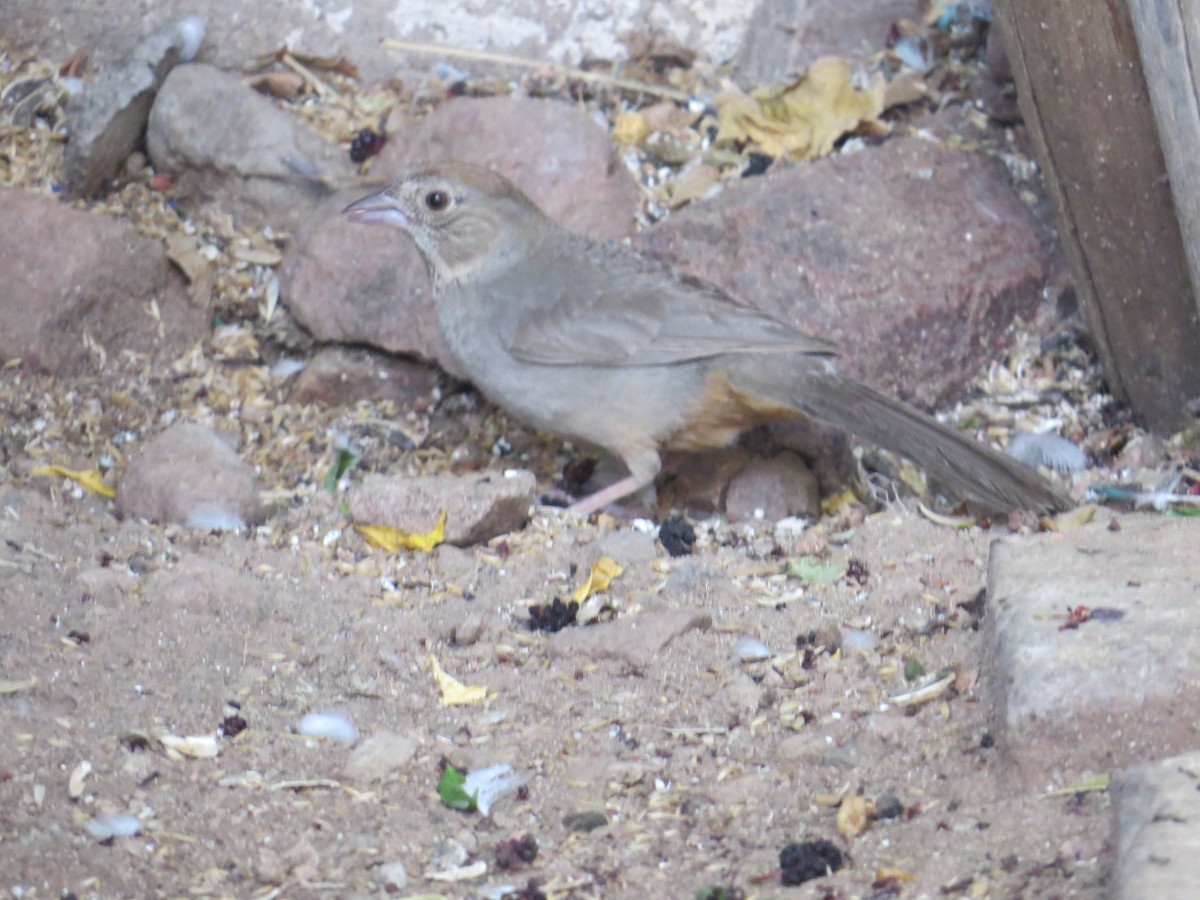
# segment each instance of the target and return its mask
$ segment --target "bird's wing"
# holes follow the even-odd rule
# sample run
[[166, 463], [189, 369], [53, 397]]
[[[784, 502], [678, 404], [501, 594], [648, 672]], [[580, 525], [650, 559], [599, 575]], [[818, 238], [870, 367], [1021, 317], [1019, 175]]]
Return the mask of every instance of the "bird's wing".
[[579, 278], [567, 280], [552, 302], [526, 311], [508, 346], [509, 353], [523, 361], [542, 365], [641, 366], [681, 363], [731, 353], [798, 353], [831, 356], [836, 352], [832, 344], [797, 330], [752, 307], [714, 285], [692, 277], [676, 275], [651, 262], [623, 254], [611, 254], [602, 263], [573, 273]]

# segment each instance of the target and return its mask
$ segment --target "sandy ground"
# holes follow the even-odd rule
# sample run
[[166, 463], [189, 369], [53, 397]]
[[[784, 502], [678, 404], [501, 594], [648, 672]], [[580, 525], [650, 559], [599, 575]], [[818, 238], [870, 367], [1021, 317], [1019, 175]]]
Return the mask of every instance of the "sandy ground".
[[[543, 510], [524, 531], [476, 548], [386, 556], [349, 531], [337, 497], [320, 490], [278, 505], [264, 526], [249, 533], [208, 534], [117, 519], [109, 501], [36, 479], [0, 490], [0, 827], [5, 887], [14, 897], [261, 896], [499, 896], [501, 884], [526, 888], [531, 877], [548, 897], [691, 897], [698, 888], [726, 885], [762, 897], [1062, 897], [1099, 895], [1107, 854], [1108, 800], [1102, 794], [1047, 799], [1011, 787], [986, 731], [986, 710], [975, 694], [982, 650], [978, 631], [990, 532], [936, 526], [901, 505], [870, 516], [848, 534], [833, 535], [823, 558], [860, 563], [832, 584], [801, 581], [781, 573], [798, 548], [764, 528], [699, 522], [695, 554], [671, 558], [639, 522], [572, 522], [559, 511]], [[528, 628], [530, 605], [568, 597], [602, 555], [625, 568], [609, 588], [613, 619], [551, 636]], [[497, 800], [489, 816], [444, 807], [437, 793], [440, 763], [467, 770], [508, 763], [525, 778], [525, 790]], [[313, 710], [343, 715], [357, 729], [360, 744], [383, 731], [396, 735], [391, 752], [348, 774], [349, 745], [296, 733], [298, 720]], [[786, 844], [820, 838], [830, 839], [847, 857], [834, 876], [782, 888], [776, 870]], [[906, 688], [905, 664], [957, 671], [948, 693], [912, 709], [888, 701]], [[483, 705], [443, 705], [431, 660], [467, 685], [487, 687]], [[215, 759], [167, 753], [159, 738], [244, 731], [217, 740]], [[497, 846], [529, 834], [537, 844], [537, 859], [520, 871], [497, 871]], [[839, 799], [860, 795], [897, 814], [838, 828]], [[141, 834], [105, 840], [88, 832], [88, 822], [126, 812], [140, 820]], [[486, 862], [487, 872], [461, 883], [428, 880], [440, 870]], [[564, 816], [600, 811], [606, 823], [590, 832], [564, 826]], [[739, 638], [753, 637], [770, 649], [757, 661]]]

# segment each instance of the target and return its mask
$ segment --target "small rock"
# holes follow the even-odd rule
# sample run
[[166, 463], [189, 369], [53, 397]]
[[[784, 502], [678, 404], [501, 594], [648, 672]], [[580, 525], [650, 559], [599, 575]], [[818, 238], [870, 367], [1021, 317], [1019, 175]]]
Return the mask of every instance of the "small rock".
[[296, 379], [289, 394], [289, 400], [294, 403], [316, 403], [327, 406], [348, 405], [361, 400], [391, 400], [401, 409], [411, 408], [419, 399], [427, 397], [438, 381], [438, 372], [427, 365], [415, 361], [364, 350], [336, 347], [321, 349], [307, 364]]
[[377, 878], [389, 892], [399, 891], [407, 886], [407, 875], [405, 867], [401, 861], [393, 861], [381, 864], [376, 870]]
[[92, 837], [102, 841], [122, 836], [136, 836], [141, 832], [142, 824], [138, 817], [128, 814], [112, 813], [99, 816], [86, 823], [85, 828]]
[[[638, 189], [619, 160], [609, 134], [578, 108], [560, 102], [517, 97], [451, 99], [409, 129], [396, 133], [374, 163], [371, 175], [392, 179], [417, 160], [453, 158], [492, 167], [509, 177], [551, 216], [569, 228], [599, 239], [620, 239], [632, 232]], [[320, 340], [355, 342], [436, 361], [453, 374], [458, 370], [442, 349], [424, 266], [411, 242], [392, 229], [363, 227], [339, 215], [345, 205], [370, 191], [360, 188], [339, 193], [315, 212], [289, 248], [281, 271], [284, 301], [300, 322]]]
[[644, 612], [636, 616], [599, 624], [585, 629], [575, 628], [564, 629], [552, 635], [548, 640], [548, 647], [552, 655], [560, 657], [580, 656], [595, 660], [614, 659], [623, 661], [637, 669], [643, 669], [653, 661], [655, 656], [675, 638], [693, 629], [707, 630], [712, 624], [711, 615], [697, 610], [679, 609]]
[[453, 645], [462, 647], [472, 645], [478, 641], [484, 629], [484, 620], [478, 613], [470, 613], [451, 629], [450, 640]]
[[528, 521], [537, 481], [530, 472], [518, 471], [511, 473], [497, 473], [406, 478], [373, 474], [349, 491], [347, 501], [353, 520], [362, 525], [384, 525], [410, 532], [423, 533], [432, 529], [443, 509], [447, 511], [446, 542], [460, 547], [484, 542], [496, 536], [521, 529]]
[[122, 516], [148, 519], [162, 524], [176, 523], [191, 527], [209, 528], [224, 527], [240, 528], [260, 520], [263, 515], [254, 472], [221, 437], [206, 427], [190, 423], [178, 423], [151, 439], [128, 463], [118, 489], [117, 508]]
[[753, 459], [731, 480], [726, 494], [725, 511], [732, 521], [745, 521], [754, 519], [760, 509], [767, 521], [773, 522], [793, 516], [813, 518], [820, 516], [820, 493], [816, 477], [798, 455], [787, 451], [769, 459]]
[[699, 512], [721, 512], [724, 508], [725, 491], [730, 481], [753, 457], [741, 445], [714, 450], [687, 454], [671, 460], [666, 472], [658, 481], [657, 503], [659, 510], [691, 510]]
[[720, 690], [714, 698], [724, 713], [723, 721], [732, 727], [751, 721], [763, 704], [763, 689], [747, 675], [737, 673], [731, 682]]
[[277, 228], [294, 229], [328, 196], [328, 190], [316, 176], [349, 178], [355, 170], [343, 152], [237, 78], [214, 67], [199, 63], [176, 67], [165, 80], [150, 111], [146, 142], [155, 167], [175, 177], [174, 194], [198, 202], [218, 202], [222, 210], [255, 226], [270, 224]]
[[585, 833], [608, 825], [608, 820], [606, 814], [600, 811], [584, 811], [568, 814], [563, 817], [562, 824], [568, 831]]
[[204, 24], [198, 17], [190, 17], [159, 29], [144, 40], [121, 66], [107, 70], [68, 103], [65, 115], [70, 138], [64, 154], [64, 177], [69, 191], [76, 196], [90, 197], [99, 192], [121, 168], [142, 137], [155, 96], [167, 75], [177, 64], [194, 58], [204, 37]]
[[302, 717], [297, 725], [297, 733], [309, 737], [322, 738], [352, 745], [358, 738], [358, 733], [352, 722], [345, 716], [337, 713], [309, 713]]
[[345, 776], [364, 782], [382, 778], [404, 767], [415, 755], [417, 748], [416, 742], [410, 738], [390, 731], [381, 731], [365, 739], [351, 753], [343, 769]]
[[890, 793], [886, 793], [879, 796], [875, 801], [875, 807], [874, 818], [882, 820], [885, 819], [897, 818], [903, 813], [904, 809], [903, 804], [895, 794]]

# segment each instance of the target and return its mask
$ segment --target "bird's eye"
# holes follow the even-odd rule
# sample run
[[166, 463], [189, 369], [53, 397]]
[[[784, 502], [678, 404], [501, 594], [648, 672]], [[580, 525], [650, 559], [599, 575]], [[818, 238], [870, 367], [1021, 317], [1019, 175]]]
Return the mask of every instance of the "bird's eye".
[[449, 204], [450, 200], [449, 196], [446, 192], [439, 190], [432, 190], [424, 198], [425, 205], [432, 211], [437, 212], [445, 209]]

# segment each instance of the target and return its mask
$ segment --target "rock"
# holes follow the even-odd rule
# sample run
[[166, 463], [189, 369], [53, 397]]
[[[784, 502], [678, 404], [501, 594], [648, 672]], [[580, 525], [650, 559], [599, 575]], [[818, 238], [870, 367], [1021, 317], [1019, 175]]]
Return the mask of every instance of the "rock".
[[427, 397], [437, 383], [438, 373], [428, 366], [418, 362], [361, 349], [330, 347], [317, 352], [297, 377], [289, 393], [289, 400], [294, 403], [316, 403], [327, 406], [348, 405], [361, 400], [385, 400], [394, 402], [400, 410], [410, 408], [421, 399]]
[[377, 880], [381, 882], [389, 893], [401, 890], [407, 886], [407, 874], [403, 863], [399, 861], [392, 861], [380, 865], [375, 871]]
[[146, 141], [154, 167], [175, 177], [173, 194], [194, 203], [212, 203], [252, 226], [291, 230], [304, 223], [329, 192], [315, 175], [347, 179], [355, 173], [348, 155], [237, 78], [211, 66], [199, 63], [176, 67], [165, 80], [150, 112]]
[[[1200, 522], [1151, 514], [1123, 516], [1120, 531], [1108, 531], [1106, 514], [1098, 522], [1061, 532], [1000, 540], [992, 545], [983, 630], [989, 653], [980, 683], [990, 708], [990, 731], [1017, 779], [1030, 786], [1067, 785], [1086, 773], [1105, 772], [1194, 748], [1194, 723], [1200, 719], [1200, 693], [1193, 662], [1200, 654], [1200, 630], [1196, 626], [1196, 588], [1200, 580], [1195, 548], [1200, 537]], [[1061, 629], [1068, 608], [1089, 607], [1094, 617], [1073, 629]]]
[[1195, 825], [1200, 819], [1200, 752], [1191, 752], [1122, 771], [1114, 777], [1110, 791], [1115, 811], [1113, 844], [1116, 848], [1114, 897], [1118, 900], [1137, 900], [1141, 898], [1162, 898], [1166, 900], [1183, 900], [1194, 896], [1200, 877], [1200, 836]]
[[547, 643], [550, 653], [557, 657], [583, 657], [594, 660], [613, 659], [622, 661], [636, 669], [644, 669], [652, 662], [657, 654], [678, 636], [695, 629], [706, 630], [712, 626], [710, 614], [694, 609], [651, 611], [585, 628], [570, 628], [559, 631], [550, 636]]
[[367, 782], [380, 779], [403, 768], [416, 755], [417, 743], [411, 738], [389, 731], [381, 731], [365, 739], [352, 751], [342, 771], [346, 776], [361, 782]]
[[[516, 97], [460, 98], [444, 104], [419, 123], [394, 136], [372, 167], [372, 176], [395, 177], [415, 160], [453, 158], [491, 166], [509, 177], [551, 215], [567, 227], [600, 239], [616, 239], [630, 234], [638, 201], [636, 184], [616, 155], [611, 137], [582, 111], [559, 102]], [[339, 214], [348, 203], [370, 191], [359, 189], [340, 192], [317, 210], [289, 248], [281, 268], [282, 298], [299, 321], [320, 340], [355, 342], [434, 360], [454, 372], [442, 351], [424, 266], [411, 242], [396, 230], [352, 223]]]
[[64, 177], [68, 190], [74, 195], [88, 197], [97, 194], [118, 171], [142, 138], [154, 98], [164, 79], [177, 64], [194, 58], [204, 38], [204, 24], [198, 17], [190, 17], [161, 28], [142, 41], [127, 59], [118, 65], [104, 70], [97, 79], [69, 101], [65, 113], [69, 138], [64, 155]]
[[660, 510], [690, 510], [704, 513], [722, 511], [725, 507], [725, 493], [730, 481], [752, 458], [751, 454], [739, 444], [730, 447], [681, 455], [672, 455], [659, 479], [657, 491], [657, 505]]
[[460, 476], [452, 475], [408, 478], [373, 474], [349, 491], [347, 501], [352, 518], [360, 525], [384, 525], [410, 532], [423, 533], [433, 529], [442, 510], [447, 510], [445, 541], [461, 547], [484, 542], [496, 536], [521, 529], [528, 520], [536, 488], [536, 478], [524, 470], [505, 474], [495, 473]]
[[450, 643], [455, 646], [460, 647], [470, 646], [476, 643], [482, 635], [485, 625], [482, 616], [477, 613], [469, 613], [452, 627], [448, 636]]
[[726, 493], [725, 510], [730, 519], [736, 521], [748, 521], [756, 518], [756, 512], [761, 509], [766, 520], [772, 522], [791, 517], [813, 518], [820, 516], [820, 492], [816, 477], [798, 455], [788, 452], [783, 452], [769, 459], [753, 458], [730, 482]]
[[243, 528], [260, 520], [263, 514], [254, 472], [221, 437], [206, 427], [190, 423], [178, 423], [151, 439], [127, 464], [118, 488], [117, 509], [122, 516], [143, 518], [160, 523], [177, 523], [201, 529]]
[[1021, 203], [1001, 162], [976, 154], [905, 136], [863, 152], [842, 154], [735, 183], [714, 199], [686, 207], [637, 240], [650, 253], [716, 283], [796, 327], [829, 340], [839, 348], [842, 368], [878, 387], [925, 407], [940, 405], [958, 393], [995, 353], [1015, 315], [1031, 315], [1040, 302], [1045, 255], [1031, 214]]
[[735, 673], [732, 680], [718, 691], [714, 699], [723, 714], [722, 720], [728, 727], [732, 728], [752, 720], [764, 703], [763, 688], [748, 676], [741, 673]]
[[[208, 310], [191, 304], [183, 280], [167, 260], [161, 243], [138, 234], [130, 224], [105, 215], [77, 211], [54, 199], [14, 190], [0, 190], [0, 270], [6, 274], [0, 297], [0, 363], [19, 358], [30, 368], [58, 375], [77, 375], [94, 369], [126, 350], [149, 354], [167, 362], [209, 333]], [[151, 300], [158, 305], [158, 320], [145, 309]]]
[[762, 85], [785, 83], [798, 75], [820, 56], [833, 55], [862, 60], [885, 47], [891, 26], [900, 19], [921, 20], [922, 9], [918, 0], [762, 0], [755, 8], [734, 61], [733, 78], [747, 90]]

